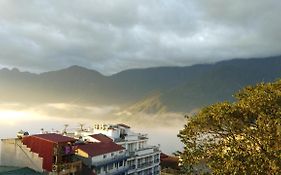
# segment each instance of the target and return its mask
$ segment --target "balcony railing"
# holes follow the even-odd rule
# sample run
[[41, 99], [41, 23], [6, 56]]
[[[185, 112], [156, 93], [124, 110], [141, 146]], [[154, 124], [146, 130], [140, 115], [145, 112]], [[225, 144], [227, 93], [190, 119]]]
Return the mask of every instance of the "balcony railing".
[[92, 163], [93, 167], [99, 167], [103, 166], [107, 164], [115, 163], [121, 161], [125, 160], [130, 156], [124, 155], [120, 156], [118, 156], [102, 161], [94, 162]]
[[131, 170], [136, 169], [136, 165], [131, 165], [130, 167], [129, 165], [129, 170]]
[[158, 171], [157, 169], [155, 172], [154, 170], [154, 175], [159, 175], [160, 173], [159, 169]]
[[155, 158], [154, 163], [159, 163], [160, 161], [160, 159], [156, 159]]
[[53, 153], [55, 155], [63, 155], [61, 156], [75, 154], [77, 150], [77, 147], [75, 146], [65, 146], [67, 147], [58, 148], [54, 148]]
[[82, 168], [82, 162], [80, 161], [76, 161], [74, 162], [66, 163], [55, 165], [53, 165], [53, 171], [56, 172], [63, 172], [63, 174], [71, 173], [76, 172], [80, 169]]
[[125, 167], [123, 168], [119, 168], [118, 170], [111, 173], [106, 173], [109, 175], [119, 175], [123, 173], [128, 172], [129, 168], [130, 167]]
[[139, 164], [138, 163], [138, 167], [137, 165], [138, 169], [140, 168], [144, 168], [150, 166], [154, 165], [153, 164], [153, 161], [148, 161], [150, 162], [147, 162]]
[[161, 152], [160, 151], [158, 146], [148, 146], [150, 147], [146, 147], [133, 151], [131, 151], [128, 153], [130, 157], [136, 156], [140, 156], [152, 154], [157, 152]]

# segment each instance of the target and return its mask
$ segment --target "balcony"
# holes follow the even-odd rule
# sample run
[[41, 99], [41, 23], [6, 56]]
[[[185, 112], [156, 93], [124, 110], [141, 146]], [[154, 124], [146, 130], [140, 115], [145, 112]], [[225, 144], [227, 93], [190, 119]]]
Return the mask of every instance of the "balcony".
[[126, 142], [130, 141], [128, 142], [133, 141], [148, 140], [148, 138], [147, 134], [135, 133], [134, 133], [130, 135], [124, 135], [123, 137], [117, 138], [114, 139], [114, 142]]
[[77, 150], [77, 146], [64, 146], [59, 148], [55, 147], [54, 146], [53, 153], [55, 155], [60, 155], [62, 156], [67, 155], [71, 155], [75, 154]]
[[161, 152], [160, 151], [158, 146], [149, 146], [151, 147], [146, 147], [139, 149], [135, 151], [129, 152], [129, 156], [131, 157], [136, 156], [144, 156], [152, 154], [157, 152]]
[[137, 168], [138, 166], [138, 169], [140, 169], [151, 166], [153, 165], [153, 161], [148, 161], [150, 162], [147, 162], [139, 164], [138, 164]]
[[102, 161], [92, 162], [92, 166], [95, 167], [101, 167], [107, 164], [109, 164], [116, 163], [120, 161], [127, 160], [127, 158], [130, 156], [124, 155], [122, 156], [118, 156]]
[[160, 159], [156, 159], [155, 158], [154, 163], [160, 163]]
[[123, 167], [125, 168], [120, 168], [117, 170], [111, 173], [106, 173], [109, 175], [119, 175], [123, 173], [128, 172], [129, 168], [130, 167]]
[[159, 172], [161, 171], [157, 170], [155, 172], [154, 170], [154, 175], [157, 175], [161, 173]]
[[136, 165], [131, 165], [130, 167], [129, 165], [129, 170], [131, 170], [136, 169]]
[[76, 161], [74, 162], [66, 163], [55, 165], [53, 165], [53, 171], [55, 172], [59, 172], [59, 174], [63, 175], [65, 174], [74, 173], [80, 170], [81, 170], [82, 166], [82, 162], [80, 161]]

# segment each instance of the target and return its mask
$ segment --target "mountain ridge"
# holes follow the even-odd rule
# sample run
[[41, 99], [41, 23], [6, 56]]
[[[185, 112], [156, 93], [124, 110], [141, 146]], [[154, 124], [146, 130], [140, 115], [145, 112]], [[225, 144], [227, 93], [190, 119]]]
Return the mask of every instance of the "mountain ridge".
[[281, 57], [281, 55], [275, 55], [277, 56], [261, 57], [241, 58], [234, 58], [226, 60], [218, 61], [210, 63], [204, 63], [196, 64], [185, 66], [161, 66], [142, 68], [136, 68], [126, 69], [109, 75], [105, 75], [100, 72], [96, 70], [92, 69], [82, 66], [75, 64], [68, 66], [64, 68], [37, 73], [30, 71], [26, 71], [28, 70], [23, 71], [19, 68], [15, 67], [10, 68], [4, 67], [1, 68], [0, 71], [16, 71], [22, 73], [27, 73], [31, 74], [38, 75], [46, 73], [56, 72], [64, 70], [72, 69], [76, 69], [87, 70], [95, 72], [105, 77], [110, 77], [124, 72], [133, 71], [141, 71], [153, 69], [164, 69], [169, 68], [167, 69], [175, 68], [179, 69], [183, 68], [198, 67], [203, 67], [210, 66], [218, 64], [231, 63], [239, 61], [260, 61], [266, 59], [272, 59], [274, 60]]
[[[210, 64], [199, 64], [190, 66], [174, 67], [158, 67], [134, 69], [125, 70], [109, 76], [104, 75], [94, 70], [75, 65], [63, 69], [41, 73], [22, 72], [16, 68], [12, 69], [4, 68], [0, 70], [1, 92], [0, 97], [0, 101], [4, 102], [9, 101], [13, 102], [34, 103], [51, 103], [55, 102], [64, 103], [72, 103], [102, 106], [111, 105], [115, 105], [119, 106], [123, 109], [127, 107], [134, 112], [141, 111], [152, 111], [157, 113], [158, 110], [187, 112], [215, 102], [227, 100], [233, 100], [232, 94], [243, 87], [248, 85], [252, 85], [262, 81], [269, 82], [281, 77], [281, 56], [246, 59], [235, 59], [217, 62]], [[162, 95], [153, 98], [154, 92], [158, 92]], [[149, 104], [149, 98], [152, 104]]]

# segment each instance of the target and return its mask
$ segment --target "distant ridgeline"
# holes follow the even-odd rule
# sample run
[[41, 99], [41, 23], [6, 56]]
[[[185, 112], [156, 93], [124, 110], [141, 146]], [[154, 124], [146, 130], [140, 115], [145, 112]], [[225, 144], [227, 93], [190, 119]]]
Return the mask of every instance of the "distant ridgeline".
[[43, 103], [55, 102], [94, 105], [100, 106], [111, 105], [115, 105], [136, 112], [144, 112], [153, 113], [170, 111], [173, 112], [188, 112], [192, 110], [218, 101], [231, 100], [234, 92], [247, 85], [252, 85], [262, 81], [267, 82], [275, 80], [281, 77], [281, 55], [276, 57], [245, 59], [235, 59], [227, 61], [218, 62], [214, 64], [205, 64], [182, 67], [158, 67], [154, 68], [126, 70], [110, 76], [105, 76], [96, 71], [77, 66], [73, 66], [65, 69], [37, 74], [26, 72], [21, 72], [16, 69], [9, 70], [5, 69], [0, 70], [0, 80], [1, 84], [0, 89], [0, 101], [6, 102]]

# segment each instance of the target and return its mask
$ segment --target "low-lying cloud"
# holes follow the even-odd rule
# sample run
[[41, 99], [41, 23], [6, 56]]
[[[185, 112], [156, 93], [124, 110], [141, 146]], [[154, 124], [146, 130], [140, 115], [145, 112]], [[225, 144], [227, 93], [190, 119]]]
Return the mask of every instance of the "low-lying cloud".
[[142, 126], [149, 127], [147, 126], [162, 127], [170, 127], [179, 125], [184, 123], [184, 118], [182, 113], [164, 113], [158, 114], [136, 113], [128, 115], [125, 113], [120, 113], [120, 108], [116, 106], [105, 106], [101, 107], [91, 106], [86, 106], [70, 104], [62, 103], [51, 103], [36, 105], [28, 105], [17, 103], [0, 103], [0, 120], [8, 122], [15, 122], [35, 120], [48, 120], [50, 121], [58, 119], [66, 119], [72, 122], [86, 123], [90, 121], [93, 123], [97, 122], [108, 123], [125, 123], [130, 125], [142, 127]]

